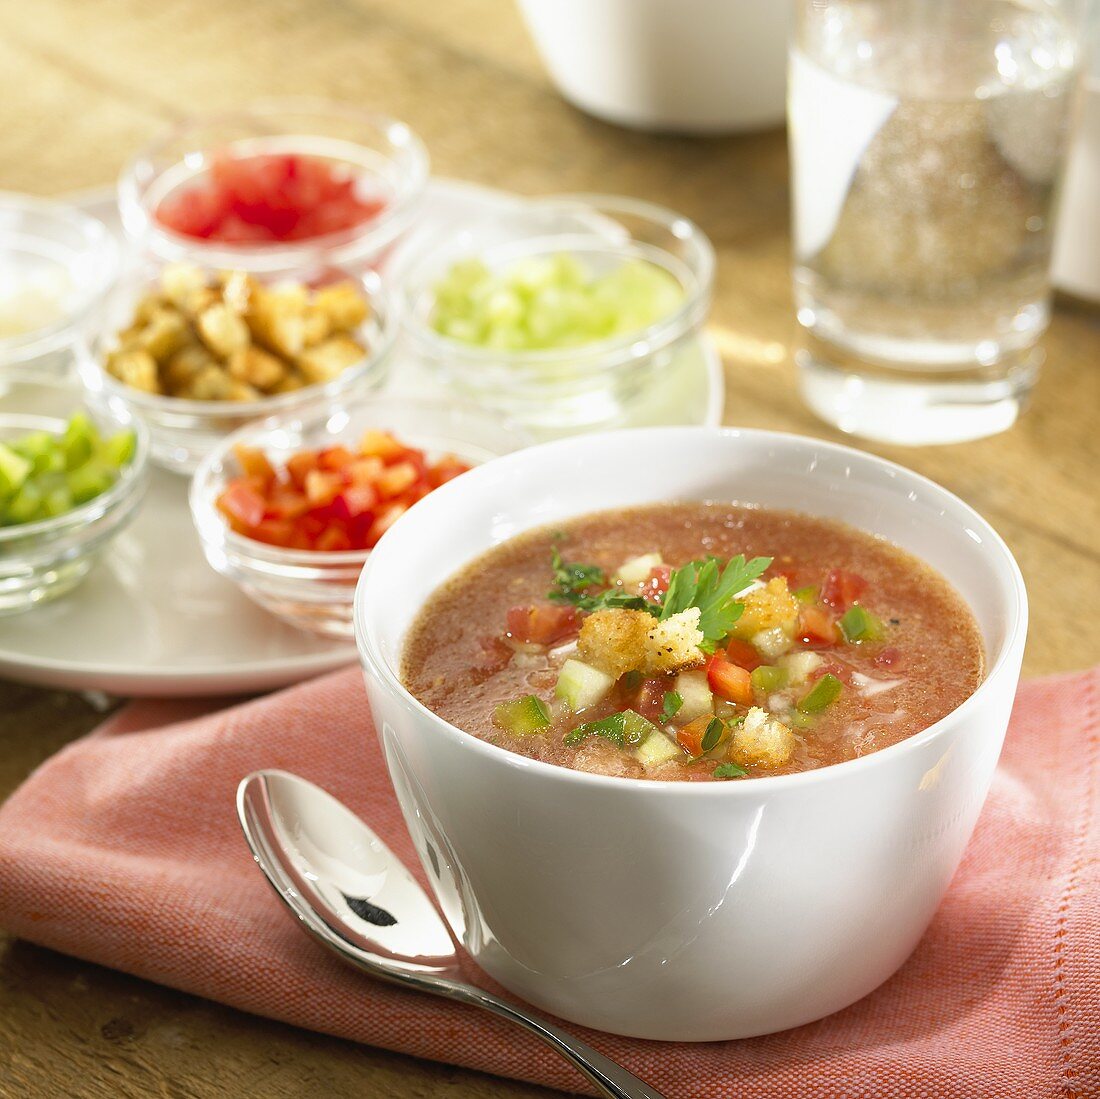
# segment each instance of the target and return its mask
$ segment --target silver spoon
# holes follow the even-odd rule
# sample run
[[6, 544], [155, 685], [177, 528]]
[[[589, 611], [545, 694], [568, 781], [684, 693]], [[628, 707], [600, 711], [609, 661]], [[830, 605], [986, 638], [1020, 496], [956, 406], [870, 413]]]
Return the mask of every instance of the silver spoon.
[[237, 813], [252, 855], [272, 886], [311, 936], [351, 964], [382, 980], [479, 1007], [520, 1025], [561, 1054], [605, 1095], [617, 1099], [663, 1099], [658, 1092], [583, 1042], [521, 1008], [457, 978], [459, 971], [453, 941], [436, 907], [402, 863], [357, 816], [321, 788], [287, 772], [266, 769], [245, 777], [237, 789]]

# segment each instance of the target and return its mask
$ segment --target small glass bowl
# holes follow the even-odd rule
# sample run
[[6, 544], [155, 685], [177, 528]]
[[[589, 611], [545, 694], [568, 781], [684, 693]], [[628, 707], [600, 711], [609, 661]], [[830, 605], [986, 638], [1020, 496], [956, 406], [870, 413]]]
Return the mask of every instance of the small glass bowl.
[[[511, 210], [468, 224], [443, 241], [427, 241], [414, 257], [398, 264], [402, 324], [421, 360], [444, 386], [456, 394], [503, 413], [535, 429], [568, 430], [610, 424], [621, 417], [657, 373], [668, 369], [686, 342], [696, 337], [709, 310], [715, 266], [714, 250], [706, 236], [693, 222], [660, 206], [622, 197], [577, 195], [517, 201]], [[579, 347], [547, 350], [511, 351], [474, 346], [441, 335], [431, 326], [435, 286], [456, 261], [476, 258], [496, 270], [521, 259], [568, 251], [598, 275], [632, 259], [647, 260], [674, 276], [684, 290], [679, 308], [646, 329]]]
[[266, 544], [233, 532], [215, 505], [229, 480], [241, 472], [233, 451], [236, 445], [262, 449], [277, 467], [298, 450], [323, 448], [341, 443], [352, 447], [367, 429], [391, 431], [400, 441], [424, 450], [431, 458], [453, 453], [470, 464], [478, 464], [530, 444], [529, 436], [495, 415], [464, 405], [398, 397], [382, 397], [362, 401], [350, 407], [335, 406], [309, 417], [281, 416], [239, 430], [206, 456], [196, 472], [190, 490], [190, 508], [206, 559], [216, 571], [236, 582], [252, 600], [294, 626], [326, 637], [347, 638], [353, 637], [352, 610], [356, 582], [371, 550], [325, 552], [292, 550]]
[[0, 528], [0, 615], [17, 614], [69, 592], [85, 577], [100, 554], [133, 518], [146, 488], [150, 444], [146, 428], [117, 400], [96, 407], [86, 406], [81, 389], [70, 382], [44, 378], [36, 372], [18, 371], [0, 375], [0, 441], [43, 429], [59, 435], [72, 413], [83, 408], [105, 435], [132, 428], [137, 439], [134, 455], [117, 480], [107, 491], [71, 511], [51, 519]]
[[[227, 435], [252, 422], [280, 413], [307, 416], [313, 410], [322, 409], [338, 398], [347, 401], [384, 383], [392, 347], [398, 328], [394, 310], [375, 272], [357, 274], [326, 268], [313, 272], [300, 272], [294, 277], [308, 281], [338, 277], [353, 279], [367, 297], [371, 314], [356, 334], [368, 350], [362, 361], [347, 368], [330, 382], [307, 386], [295, 391], [248, 401], [198, 400], [146, 393], [123, 383], [105, 371], [106, 356], [117, 344], [117, 334], [131, 322], [138, 299], [157, 279], [160, 266], [150, 261], [121, 279], [105, 301], [97, 335], [77, 358], [77, 372], [94, 400], [119, 399], [145, 420], [150, 430], [153, 461], [174, 472], [188, 474], [194, 471], [203, 457]], [[278, 282], [282, 276], [261, 275], [260, 281]]]
[[89, 321], [119, 271], [119, 249], [112, 235], [100, 221], [64, 204], [12, 193], [0, 193], [0, 369], [32, 367], [59, 375], [68, 365], [68, 351], [82, 339]]
[[[356, 271], [373, 261], [409, 227], [428, 180], [429, 160], [424, 144], [404, 123], [338, 102], [308, 98], [266, 99], [232, 112], [195, 116], [172, 128], [140, 152], [122, 172], [118, 186], [120, 214], [127, 234], [158, 258], [257, 273], [286, 273], [319, 260]], [[307, 240], [249, 245], [203, 240], [181, 235], [161, 225], [154, 213], [169, 194], [209, 173], [215, 155], [227, 153], [238, 156], [297, 153], [332, 161], [361, 172], [359, 187], [386, 203], [379, 215], [349, 229]]]

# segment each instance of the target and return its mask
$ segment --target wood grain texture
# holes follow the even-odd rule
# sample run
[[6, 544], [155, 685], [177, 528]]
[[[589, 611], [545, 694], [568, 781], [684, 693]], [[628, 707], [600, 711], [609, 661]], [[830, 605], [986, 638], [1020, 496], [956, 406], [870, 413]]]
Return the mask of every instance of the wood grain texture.
[[[403, 118], [425, 138], [437, 173], [532, 193], [587, 190], [625, 193], [671, 205], [699, 221], [715, 242], [720, 261], [712, 328], [724, 355], [728, 390], [726, 422], [840, 438], [800, 407], [791, 362], [787, 164], [783, 133], [701, 139], [635, 134], [587, 118], [563, 103], [549, 86], [510, 0], [183, 0], [156, 6], [137, 0], [40, 0], [32, 7], [5, 0], [0, 3], [0, 187], [49, 194], [110, 183], [134, 147], [188, 111], [220, 108], [259, 95], [302, 93], [335, 96]], [[22, 943], [0, 942], [0, 1097], [171, 1097], [175, 1099], [325, 1095], [404, 1099], [442, 1095], [465, 1099], [549, 1095], [540, 1089], [362, 1048], [254, 1018]], [[983, 512], [1005, 536], [1020, 561], [1032, 596], [1032, 627], [1024, 671], [1032, 675], [1100, 663], [1100, 498], [1095, 483], [1100, 460], [1100, 312], [1062, 301], [1045, 343], [1048, 362], [1031, 411], [1011, 433], [970, 445], [916, 450], [869, 446], [940, 481]], [[0, 796], [6, 795], [41, 761], [102, 717], [81, 697], [0, 683]]]

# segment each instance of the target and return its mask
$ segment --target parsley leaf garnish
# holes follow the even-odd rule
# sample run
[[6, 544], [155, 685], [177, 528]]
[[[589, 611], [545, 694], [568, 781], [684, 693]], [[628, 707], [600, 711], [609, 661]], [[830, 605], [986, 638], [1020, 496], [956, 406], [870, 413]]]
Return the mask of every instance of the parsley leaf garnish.
[[667, 691], [663, 697], [662, 708], [663, 720], [666, 722], [670, 721], [681, 708], [683, 704], [682, 696], [677, 691]]
[[619, 588], [611, 587], [594, 594], [589, 594], [589, 588], [605, 586], [607, 582], [603, 570], [597, 566], [564, 561], [556, 543], [551, 548], [551, 560], [555, 586], [548, 594], [548, 599], [557, 603], [568, 603], [580, 610], [588, 612], [613, 608], [647, 610], [655, 614], [660, 610], [638, 595], [629, 593]]
[[760, 576], [771, 565], [772, 558], [758, 557], [746, 562], [744, 555], [737, 555], [722, 568], [719, 559], [712, 557], [692, 562], [672, 572], [668, 589], [660, 611], [660, 618], [664, 620], [692, 607], [698, 607], [701, 613], [699, 627], [704, 636], [703, 650], [712, 653], [719, 642], [727, 636], [742, 613], [743, 605], [735, 597]]
[[604, 571], [597, 566], [564, 561], [555, 541], [550, 552], [555, 586], [547, 595], [555, 603], [567, 603], [584, 612], [615, 608], [645, 611], [662, 620], [695, 606], [700, 610], [700, 629], [704, 636], [703, 651], [713, 652], [730, 631], [742, 612], [743, 605], [735, 597], [760, 576], [771, 563], [772, 558], [758, 557], [748, 561], [741, 555], [731, 558], [724, 568], [716, 557], [693, 561], [671, 573], [669, 587], [661, 603], [655, 603], [617, 587], [608, 587]]
[[710, 722], [707, 727], [701, 740], [701, 754], [705, 754], [715, 748], [720, 740], [725, 728], [724, 724], [719, 718], [715, 717]]
[[736, 764], [731, 762], [728, 762], [717, 765], [712, 773], [713, 777], [720, 779], [724, 779], [742, 777], [748, 774], [748, 772]]
[[574, 595], [582, 595], [589, 588], [595, 586], [604, 586], [606, 582], [603, 570], [596, 566], [564, 561], [555, 541], [551, 549], [551, 560], [556, 588], [563, 596]]

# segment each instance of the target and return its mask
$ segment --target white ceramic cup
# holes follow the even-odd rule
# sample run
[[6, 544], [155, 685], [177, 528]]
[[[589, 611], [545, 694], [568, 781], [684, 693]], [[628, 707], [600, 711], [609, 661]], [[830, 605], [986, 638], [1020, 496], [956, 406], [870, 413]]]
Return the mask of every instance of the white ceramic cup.
[[[1026, 630], [1026, 593], [1017, 565], [999, 536], [964, 502], [912, 472], [853, 449], [776, 433], [698, 428], [659, 428], [575, 437], [497, 459], [444, 486], [399, 520], [372, 554], [356, 591], [355, 627], [371, 705], [397, 795], [427, 873], [453, 932], [486, 972], [517, 995], [572, 1022], [634, 1037], [695, 1041], [738, 1038], [786, 1029], [832, 1013], [872, 991], [903, 963], [927, 927], [968, 842], [997, 762], [1017, 684]], [[854, 761], [802, 774], [723, 783], [657, 783], [577, 772], [528, 759], [462, 733], [410, 697], [398, 678], [403, 642], [411, 621], [436, 587], [481, 552], [523, 531], [606, 508], [685, 500], [732, 500], [837, 518], [887, 538], [932, 564], [961, 592], [976, 616], [987, 647], [989, 675], [973, 696], [945, 719], [902, 743]]]
[[787, 41], [792, 4], [787, 0], [518, 0], [520, 8], [539, 53], [559, 90], [575, 106], [606, 121], [636, 128], [699, 133], [751, 130], [780, 124], [784, 118]]

